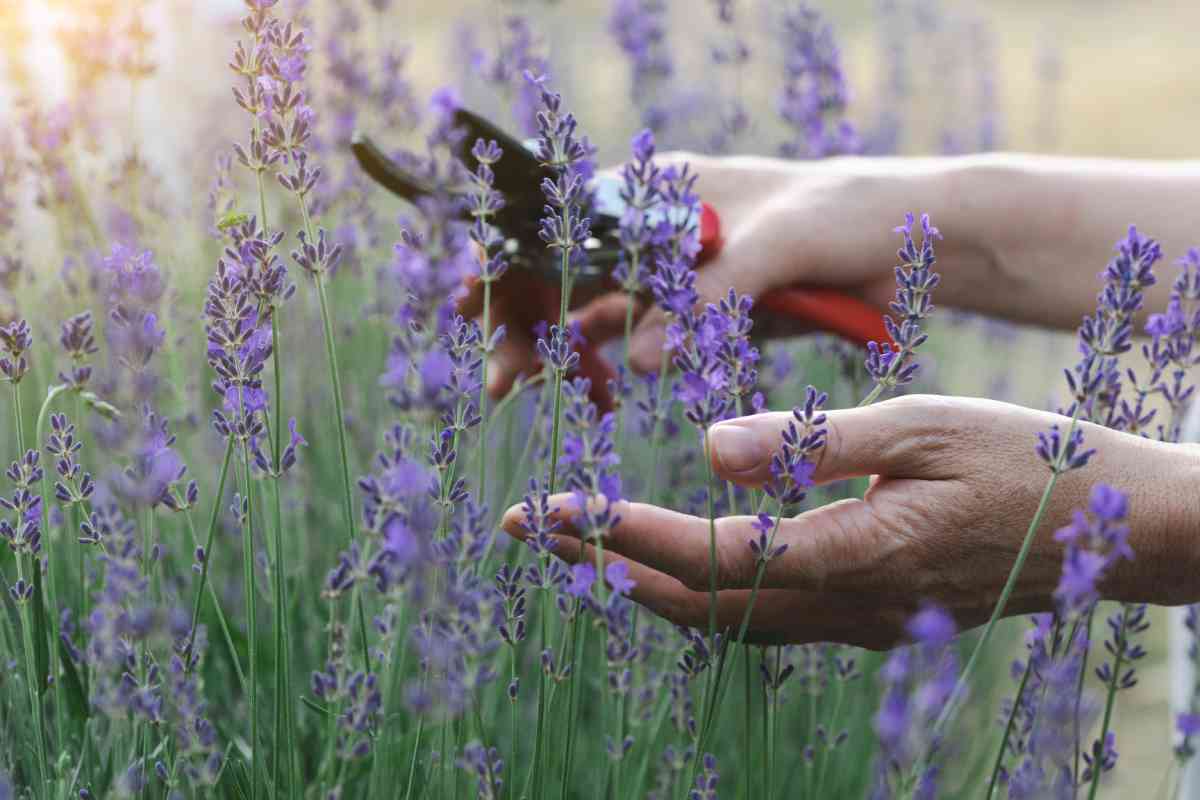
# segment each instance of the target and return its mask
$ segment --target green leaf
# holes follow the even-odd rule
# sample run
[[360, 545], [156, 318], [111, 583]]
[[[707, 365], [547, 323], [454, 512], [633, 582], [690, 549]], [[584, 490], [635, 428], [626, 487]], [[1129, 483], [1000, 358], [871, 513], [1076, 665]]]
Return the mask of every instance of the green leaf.
[[60, 659], [63, 669], [62, 679], [64, 683], [68, 705], [68, 709], [72, 717], [85, 723], [90, 714], [86, 691], [76, 667], [63, 647], [60, 651]]
[[245, 213], [230, 211], [220, 217], [216, 223], [219, 231], [225, 231], [232, 227], [244, 224], [250, 220], [250, 216]]

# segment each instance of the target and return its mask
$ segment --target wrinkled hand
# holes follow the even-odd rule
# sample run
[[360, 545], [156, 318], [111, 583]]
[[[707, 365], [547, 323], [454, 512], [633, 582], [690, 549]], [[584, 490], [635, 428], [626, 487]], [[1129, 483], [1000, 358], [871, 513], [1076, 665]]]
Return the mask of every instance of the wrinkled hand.
[[[775, 541], [788, 549], [768, 564], [747, 639], [763, 643], [841, 642], [878, 649], [902, 640], [906, 619], [927, 599], [948, 608], [963, 629], [986, 622], [1007, 578], [1050, 473], [1034, 452], [1035, 434], [1069, 419], [989, 400], [911, 395], [864, 408], [828, 412], [828, 442], [820, 454], [814, 477], [818, 484], [858, 476], [873, 476], [863, 498], [839, 501], [782, 521]], [[1061, 548], [1052, 533], [1069, 521], [1072, 509], [1084, 506], [1091, 485], [1106, 482], [1130, 494], [1132, 561], [1123, 563], [1102, 587], [1106, 598], [1171, 605], [1198, 600], [1196, 515], [1188, 501], [1200, 484], [1200, 458], [1193, 446], [1168, 445], [1083, 423], [1087, 445], [1099, 450], [1087, 467], [1061, 476], [1006, 612], [1011, 615], [1049, 610], [1060, 573]], [[635, 600], [674, 623], [702, 628], [708, 625], [709, 521], [641, 503], [621, 503], [616, 508], [622, 519], [605, 540], [605, 559], [627, 561]], [[749, 487], [761, 486], [789, 413], [768, 413], [722, 422], [710, 428], [714, 467], [721, 478]], [[720, 626], [738, 627], [742, 619], [758, 565], [748, 543], [754, 535], [751, 517], [726, 517], [716, 522]], [[595, 556], [571, 528], [573, 497], [561, 494], [550, 501], [562, 521], [556, 554], [568, 561]], [[520, 506], [508, 510], [502, 524], [510, 535], [522, 537]]]
[[[690, 164], [699, 176], [696, 188], [701, 198], [715, 207], [721, 216], [724, 245], [719, 254], [699, 267], [696, 288], [703, 302], [716, 301], [731, 288], [756, 296], [770, 289], [798, 283], [839, 288], [884, 308], [894, 292], [893, 260], [894, 238], [861, 190], [869, 181], [862, 176], [849, 174], [844, 160], [805, 164], [750, 157], [715, 158], [675, 152], [655, 159], [660, 166]], [[507, 337], [489, 363], [488, 391], [495, 397], [506, 393], [519, 374], [531, 374], [538, 369], [531, 329], [540, 317], [535, 279], [512, 269], [492, 287], [492, 326], [507, 324]], [[573, 310], [572, 319], [580, 323], [583, 336], [598, 344], [624, 334], [627, 294], [617, 291], [590, 298]], [[662, 311], [638, 301], [630, 353], [632, 366], [642, 373], [659, 369], [666, 322]], [[476, 318], [482, 313], [482, 287], [476, 283], [460, 304], [460, 313]], [[766, 326], [769, 333], [795, 333], [795, 327]]]

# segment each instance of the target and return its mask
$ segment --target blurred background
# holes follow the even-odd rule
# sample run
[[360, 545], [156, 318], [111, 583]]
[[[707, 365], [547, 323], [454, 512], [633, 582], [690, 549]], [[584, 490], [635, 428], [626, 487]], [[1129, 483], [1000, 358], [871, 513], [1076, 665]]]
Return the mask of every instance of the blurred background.
[[[10, 184], [0, 202], [0, 288], [11, 303], [25, 282], [44, 285], [69, 272], [89, 236], [120, 237], [130, 226], [169, 232], [176, 251], [158, 253], [174, 272], [205, 280], [213, 267], [205, 237], [224, 206], [218, 158], [246, 134], [245, 116], [230, 98], [234, 77], [227, 66], [242, 2], [229, 0], [0, 0], [0, 181]], [[620, 43], [647, 33], [624, 23], [628, 2], [605, 0], [342, 0], [282, 3], [305, 8], [312, 25], [313, 75], [323, 145], [333, 166], [326, 180], [353, 180], [343, 147], [350, 131], [362, 127], [390, 146], [419, 144], [421, 114], [435, 88], [452, 86], [466, 102], [519, 129], [520, 77], [499, 69], [504, 59], [543, 65], [607, 163], [622, 159], [632, 134], [660, 114], [659, 142], [667, 148], [776, 154], [791, 135], [777, 112], [787, 50], [779, 15], [791, 2], [667, 0], [651, 37], [670, 74], [652, 59], [640, 79]], [[987, 3], [927, 0], [827, 0], [808, 4], [826, 17], [840, 52], [847, 93], [846, 114], [868, 152], [916, 154], [1012, 150], [1140, 158], [1190, 158], [1195, 148], [1200, 61], [1194, 33], [1200, 26], [1200, 4], [1158, 0], [993, 0]], [[933, 334], [935, 388], [947, 393], [982, 394], [1052, 408], [1071, 349], [1070, 337], [945, 314]], [[1140, 685], [1119, 706], [1122, 766], [1112, 796], [1156, 783], [1170, 755], [1165, 623], [1158, 613]], [[394, 204], [379, 200], [383, 257], [398, 234]], [[141, 206], [158, 211], [129, 220], [127, 209]], [[505, 20], [520, 13], [529, 27], [517, 31]], [[718, 21], [722, 6], [736, 10], [731, 23]], [[22, 167], [39, 164], [41, 179]], [[954, 357], [944, 347], [953, 332]]]

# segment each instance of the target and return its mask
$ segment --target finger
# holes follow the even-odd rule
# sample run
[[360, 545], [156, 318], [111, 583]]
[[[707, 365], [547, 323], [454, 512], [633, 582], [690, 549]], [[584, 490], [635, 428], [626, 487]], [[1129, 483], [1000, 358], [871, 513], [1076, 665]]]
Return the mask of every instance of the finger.
[[475, 318], [482, 315], [484, 294], [484, 285], [477, 275], [471, 275], [462, 280], [466, 291], [458, 301], [457, 312], [466, 318]]
[[[881, 473], [892, 478], [945, 478], [953, 474], [949, 459], [942, 457], [953, 436], [954, 424], [950, 409], [942, 406], [936, 399], [910, 397], [885, 402], [866, 407], [826, 412], [826, 443], [817, 453], [813, 480], [820, 483]], [[784, 433], [793, 424], [800, 428], [791, 412], [768, 412], [720, 422], [708, 429], [713, 468], [721, 478], [747, 486], [762, 486], [769, 480], [772, 456], [780, 450]]]
[[[623, 502], [612, 503], [612, 513], [621, 519], [605, 538], [605, 549], [622, 555], [672, 576], [690, 589], [703, 590], [708, 588], [709, 561], [708, 550], [708, 521], [647, 504]], [[579, 539], [581, 533], [575, 525], [580, 513], [577, 498], [571, 494], [559, 494], [549, 498], [550, 516], [561, 536]], [[508, 509], [502, 520], [502, 527], [511, 535], [525, 539], [526, 510], [519, 505]], [[607, 503], [601, 498], [597, 503]]]
[[[881, 598], [859, 591], [848, 593], [820, 593], [778, 589], [759, 591], [750, 607], [751, 592], [747, 590], [724, 590], [717, 594], [716, 626], [736, 638], [745, 626], [742, 641], [753, 644], [839, 642], [877, 649], [893, 646], [903, 635], [905, 622], [918, 607], [917, 600], [900, 605], [889, 605]], [[710, 593], [688, 589], [677, 579], [605, 548], [603, 555], [604, 565], [623, 563], [635, 584], [630, 594], [632, 600], [674, 624], [703, 630], [709, 625]], [[569, 563], [595, 563], [596, 554], [594, 546], [566, 536], [556, 537], [554, 554]]]
[[489, 360], [487, 382], [488, 393], [494, 399], [503, 397], [509, 392], [518, 376], [534, 374], [538, 369], [538, 362], [532, 337], [529, 332], [511, 327], [506, 330], [505, 337], [498, 343]]
[[[579, 322], [581, 334], [590, 342], [599, 344], [623, 334], [627, 316], [630, 312], [629, 305], [629, 295], [623, 292], [610, 292], [600, 296], [583, 306], [572, 314], [572, 322]], [[641, 303], [634, 298], [632, 313], [632, 319], [637, 320], [642, 312]]]

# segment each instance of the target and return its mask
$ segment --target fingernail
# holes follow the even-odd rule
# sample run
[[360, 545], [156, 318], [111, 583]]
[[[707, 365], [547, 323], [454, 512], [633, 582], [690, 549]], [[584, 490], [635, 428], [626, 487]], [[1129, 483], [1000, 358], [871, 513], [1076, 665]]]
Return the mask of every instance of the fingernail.
[[722, 424], [713, 427], [710, 432], [711, 442], [718, 464], [726, 473], [739, 473], [751, 471], [762, 463], [764, 451], [759, 442], [758, 437], [752, 430], [733, 424]]

